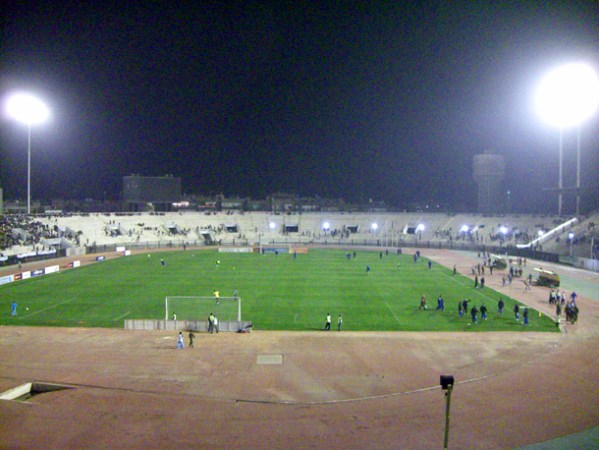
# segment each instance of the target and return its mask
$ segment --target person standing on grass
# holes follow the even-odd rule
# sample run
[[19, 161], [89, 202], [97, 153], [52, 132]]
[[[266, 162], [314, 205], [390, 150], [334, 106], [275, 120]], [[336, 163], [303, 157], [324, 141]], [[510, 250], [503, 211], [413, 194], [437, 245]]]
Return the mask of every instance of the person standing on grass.
[[483, 303], [480, 308], [481, 316], [481, 320], [487, 320], [487, 308], [485, 304]]
[[182, 332], [179, 332], [177, 345], [176, 348], [179, 349], [184, 349], [184, 340]]
[[477, 322], [477, 315], [478, 311], [475, 305], [474, 304], [470, 311], [471, 315], [472, 323], [476, 324]]
[[498, 314], [501, 315], [503, 311], [504, 306], [505, 306], [504, 302], [502, 298], [501, 297], [498, 303]]
[[519, 305], [517, 304], [515, 304], [514, 309], [515, 318], [518, 322], [519, 320]]
[[327, 313], [326, 318], [326, 320], [324, 330], [326, 331], [330, 331], [331, 325], [331, 317], [330, 313]]
[[342, 319], [342, 315], [340, 314], [339, 314], [338, 319], [338, 331], [341, 331], [343, 321]]
[[420, 310], [426, 310], [427, 308], [426, 299], [426, 295], [424, 294], [422, 294], [420, 301], [419, 311]]
[[442, 296], [443, 295], [439, 295], [438, 299], [437, 300], [437, 306], [436, 310], [439, 311], [439, 310], [443, 312], [444, 310], [444, 300]]
[[528, 314], [529, 312], [527, 307], [525, 307], [523, 311], [523, 323], [524, 325], [528, 325]]
[[11, 314], [12, 316], [16, 316], [17, 314], [17, 306], [18, 306], [16, 302], [14, 300], [11, 305]]

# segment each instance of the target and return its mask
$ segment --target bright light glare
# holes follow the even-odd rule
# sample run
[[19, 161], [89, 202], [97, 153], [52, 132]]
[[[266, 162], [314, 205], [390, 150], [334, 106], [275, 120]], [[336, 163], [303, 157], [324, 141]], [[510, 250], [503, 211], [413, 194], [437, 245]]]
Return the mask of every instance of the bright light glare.
[[507, 227], [503, 226], [501, 226], [499, 230], [502, 234], [506, 235], [508, 231]]
[[571, 241], [574, 237], [574, 233], [570, 232], [568, 235], [568, 237]]
[[328, 222], [324, 222], [323, 225], [323, 229], [328, 230], [330, 227], [330, 223]]
[[425, 228], [423, 224], [419, 224], [416, 228], [417, 233], [418, 232], [420, 232], [424, 231]]
[[539, 230], [538, 232], [538, 236], [540, 237], [544, 235], [544, 231], [543, 230]]
[[467, 225], [463, 225], [460, 230], [461, 232], [466, 233], [469, 231], [469, 227]]
[[277, 226], [276, 225], [274, 222], [271, 222], [269, 223], [269, 227], [271, 230], [275, 230], [273, 229]]
[[372, 230], [376, 231], [378, 228], [378, 224], [376, 223], [372, 223], [371, 227], [372, 229]]
[[585, 64], [579, 63], [565, 65], [555, 69], [543, 78], [536, 92], [536, 107], [542, 118], [551, 125], [562, 128], [578, 125], [593, 115], [599, 107], [599, 79], [593, 68]]
[[30, 125], [42, 123], [48, 119], [49, 115], [49, 111], [45, 104], [38, 99], [28, 94], [15, 94], [6, 101], [6, 109], [9, 116], [22, 123]]

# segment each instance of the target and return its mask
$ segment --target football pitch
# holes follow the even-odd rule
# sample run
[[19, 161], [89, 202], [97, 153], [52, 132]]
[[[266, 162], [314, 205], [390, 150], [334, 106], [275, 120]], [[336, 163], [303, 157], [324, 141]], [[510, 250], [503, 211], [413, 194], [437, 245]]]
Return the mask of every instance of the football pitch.
[[[1, 304], [0, 325], [104, 327], [122, 329], [125, 319], [165, 319], [165, 297], [189, 296], [210, 297], [216, 289], [222, 297], [231, 297], [236, 289], [242, 300], [242, 319], [252, 321], [256, 330], [323, 330], [327, 312], [332, 315], [332, 329], [336, 330], [339, 313], [343, 319], [343, 331], [558, 331], [553, 320], [533, 309], [529, 310], [530, 324], [525, 327], [513, 317], [514, 300], [487, 287], [475, 289], [470, 279], [436, 263], [429, 270], [427, 258], [421, 257], [416, 264], [411, 255], [361, 250], [354, 251], [310, 249], [307, 254], [269, 253], [222, 253], [212, 250], [193, 250], [131, 255], [0, 286]], [[169, 301], [169, 315], [175, 311], [179, 320], [204, 320], [211, 311], [222, 320], [236, 320], [237, 304], [230, 300], [190, 300], [174, 299]], [[469, 313], [459, 318], [457, 302], [465, 299], [478, 308], [484, 303], [488, 309], [488, 320], [482, 321], [478, 313], [478, 324], [472, 324]], [[420, 296], [426, 294], [428, 308], [424, 311], [419, 310]], [[437, 298], [442, 295], [446, 311], [436, 311]], [[497, 314], [497, 304], [500, 298], [504, 299], [505, 309], [502, 315]], [[17, 315], [11, 317], [11, 305], [14, 301], [18, 304]]]

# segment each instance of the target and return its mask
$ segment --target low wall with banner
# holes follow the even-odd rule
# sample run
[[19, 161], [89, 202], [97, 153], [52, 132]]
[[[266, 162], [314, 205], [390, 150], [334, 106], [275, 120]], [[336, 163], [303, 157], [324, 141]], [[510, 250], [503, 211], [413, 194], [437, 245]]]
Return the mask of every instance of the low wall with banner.
[[[140, 319], [138, 320], [124, 320], [124, 328], [131, 330], [154, 330], [177, 331], [187, 331], [191, 330], [199, 332], [208, 332], [208, 324], [206, 320], [150, 320]], [[248, 321], [221, 321], [218, 327], [220, 332], [250, 332], [252, 327], [252, 322]]]

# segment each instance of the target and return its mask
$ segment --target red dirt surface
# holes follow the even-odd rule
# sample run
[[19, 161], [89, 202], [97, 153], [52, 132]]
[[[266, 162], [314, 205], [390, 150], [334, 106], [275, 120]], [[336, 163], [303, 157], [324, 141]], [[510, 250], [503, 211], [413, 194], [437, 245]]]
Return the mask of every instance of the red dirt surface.
[[[271, 332], [196, 334], [195, 347], [176, 351], [176, 333], [116, 330], [25, 327], [0, 327], [0, 392], [30, 381], [64, 384], [74, 388], [42, 394], [25, 401], [0, 401], [0, 447], [5, 448], [387, 448], [431, 449], [443, 446], [445, 419], [445, 396], [439, 385], [440, 374], [454, 374], [456, 382], [451, 399], [450, 448], [514, 448], [582, 431], [599, 424], [599, 355], [599, 303], [579, 295], [580, 319], [575, 325], [564, 325], [561, 333], [437, 333]], [[547, 289], [536, 287], [526, 293], [522, 284], [509, 287], [512, 296], [550, 315], [554, 310], [547, 303]], [[466, 274], [475, 260], [464, 253], [430, 250], [422, 254]], [[599, 275], [573, 270], [569, 276], [599, 285]], [[282, 355], [282, 364], [258, 364], [258, 356]], [[509, 293], [501, 286], [501, 275], [487, 276], [487, 285]]]

